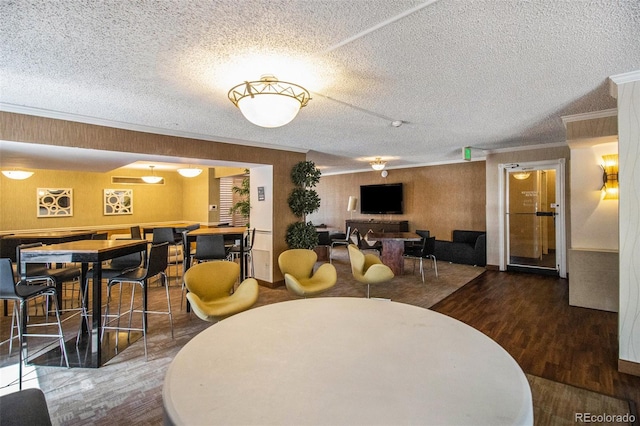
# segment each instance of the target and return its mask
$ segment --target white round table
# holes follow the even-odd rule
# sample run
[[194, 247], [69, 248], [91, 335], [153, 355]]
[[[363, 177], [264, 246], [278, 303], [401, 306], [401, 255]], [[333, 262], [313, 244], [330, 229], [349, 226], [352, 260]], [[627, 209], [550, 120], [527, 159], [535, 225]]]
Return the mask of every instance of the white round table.
[[533, 411], [530, 387], [522, 369], [506, 351], [488, 337], [463, 323], [441, 314], [414, 306], [381, 300], [352, 298], [316, 298], [277, 303], [250, 310], [221, 321], [198, 334], [179, 352], [167, 371], [163, 389], [165, 423], [185, 425], [237, 424], [242, 425], [307, 425], [311, 424], [332, 425], [414, 424], [453, 425], [533, 425]]

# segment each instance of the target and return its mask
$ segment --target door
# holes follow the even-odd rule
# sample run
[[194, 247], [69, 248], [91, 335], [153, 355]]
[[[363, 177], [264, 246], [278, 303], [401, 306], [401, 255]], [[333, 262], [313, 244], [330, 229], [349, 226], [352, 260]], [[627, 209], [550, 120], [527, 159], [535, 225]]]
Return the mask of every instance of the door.
[[504, 201], [505, 210], [503, 227], [505, 235], [504, 263], [506, 267], [501, 269], [553, 274], [565, 276], [564, 236], [564, 218], [559, 200], [563, 199], [564, 189], [563, 185], [564, 179], [558, 179], [563, 168], [560, 163], [544, 164], [528, 164], [503, 165]]

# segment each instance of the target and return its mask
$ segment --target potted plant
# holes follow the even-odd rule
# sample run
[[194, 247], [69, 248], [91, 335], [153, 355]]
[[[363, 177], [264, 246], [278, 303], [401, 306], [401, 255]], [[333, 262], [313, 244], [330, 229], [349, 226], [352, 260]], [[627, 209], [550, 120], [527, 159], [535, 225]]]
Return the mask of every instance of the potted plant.
[[290, 224], [287, 229], [286, 236], [286, 242], [290, 249], [299, 248], [312, 249], [316, 247], [318, 243], [318, 235], [314, 225], [310, 222], [306, 222], [306, 215], [310, 214], [318, 210], [320, 206], [320, 199], [314, 188], [320, 180], [321, 173], [312, 161], [301, 161], [292, 168], [291, 177], [292, 181], [296, 187], [292, 191], [288, 199], [288, 204], [295, 216], [301, 219], [300, 221]]
[[230, 214], [239, 214], [247, 219], [246, 227], [249, 227], [249, 218], [251, 206], [250, 203], [250, 188], [249, 169], [245, 169], [245, 176], [242, 181], [240, 186], [236, 186], [232, 187], [232, 191], [239, 196], [240, 199], [230, 208]]

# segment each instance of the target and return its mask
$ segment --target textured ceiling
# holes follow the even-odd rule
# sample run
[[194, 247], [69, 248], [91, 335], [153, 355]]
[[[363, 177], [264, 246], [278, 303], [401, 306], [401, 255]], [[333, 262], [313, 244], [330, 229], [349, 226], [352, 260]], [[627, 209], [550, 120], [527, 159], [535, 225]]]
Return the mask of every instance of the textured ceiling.
[[[368, 161], [378, 156], [388, 159], [391, 168], [460, 160], [460, 147], [471, 146], [488, 150], [563, 142], [565, 132], [560, 116], [614, 108], [616, 102], [609, 94], [607, 77], [640, 69], [640, 2], [636, 0], [603, 1], [557, 0], [392, 1], [388, 0], [345, 1], [329, 0], [283, 1], [213, 0], [107, 1], [0, 0], [0, 109], [133, 128], [195, 136], [213, 140], [306, 150], [325, 173], [368, 168]], [[248, 122], [226, 97], [229, 89], [245, 80], [255, 80], [265, 73], [306, 86], [313, 98], [292, 123], [277, 129], [263, 129]], [[0, 166], [7, 168], [18, 155], [9, 155], [0, 144]], [[21, 166], [46, 167], [24, 151]], [[392, 120], [403, 120], [402, 127], [392, 127]], [[88, 162], [63, 167], [88, 167]]]

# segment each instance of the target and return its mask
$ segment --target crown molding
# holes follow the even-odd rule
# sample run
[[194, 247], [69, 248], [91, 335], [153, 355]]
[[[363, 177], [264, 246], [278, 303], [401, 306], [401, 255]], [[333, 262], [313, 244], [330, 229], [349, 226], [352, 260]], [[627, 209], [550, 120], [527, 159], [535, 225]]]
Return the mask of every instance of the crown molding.
[[617, 114], [617, 108], [613, 108], [611, 109], [603, 110], [577, 114], [564, 116], [561, 117], [563, 124], [566, 129], [567, 123], [595, 119], [616, 116]]
[[617, 99], [618, 92], [617, 87], [620, 85], [636, 81], [640, 81], [640, 70], [636, 70], [630, 72], [614, 75], [609, 77], [610, 83], [610, 92], [611, 96]]

